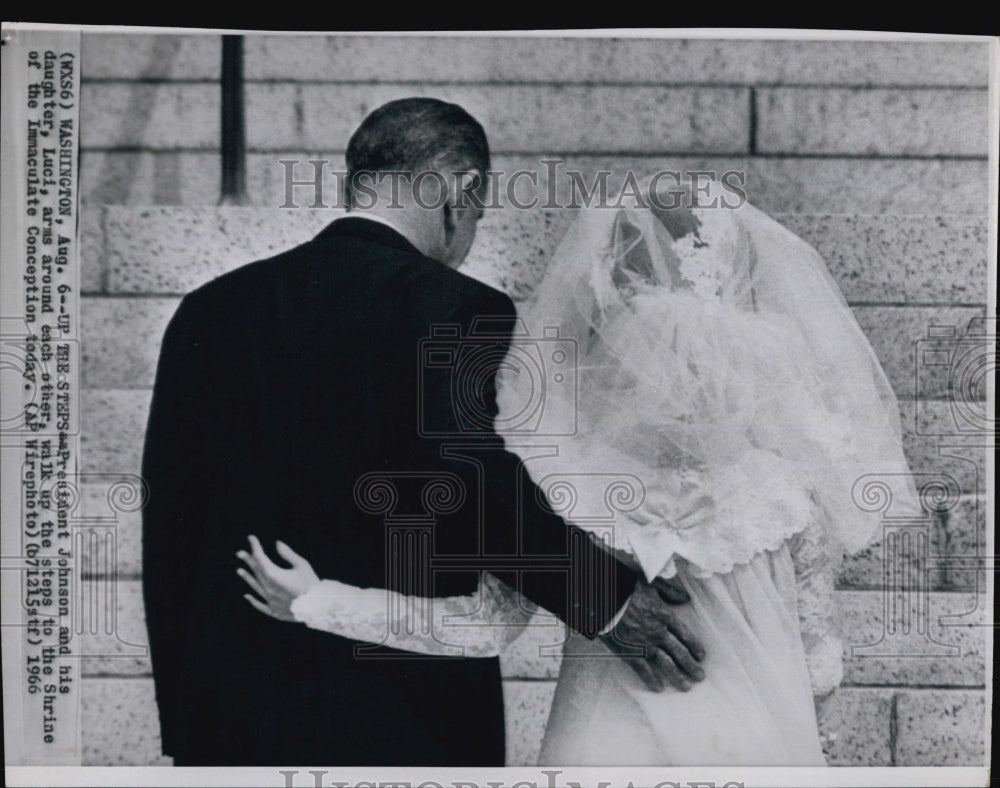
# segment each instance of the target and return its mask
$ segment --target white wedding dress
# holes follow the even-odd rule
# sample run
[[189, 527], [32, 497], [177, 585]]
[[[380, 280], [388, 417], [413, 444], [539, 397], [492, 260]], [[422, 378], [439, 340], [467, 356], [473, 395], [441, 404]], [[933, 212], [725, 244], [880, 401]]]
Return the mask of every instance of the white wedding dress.
[[[675, 238], [654, 212], [642, 207], [582, 211], [558, 249], [533, 301], [520, 311], [534, 337], [550, 325], [575, 342], [577, 385], [550, 390], [543, 407], [575, 413], [577, 428], [572, 435], [542, 436], [521, 428], [517, 419], [539, 388], [514, 366], [501, 371], [497, 426], [557, 511], [606, 542], [619, 556], [650, 579], [658, 575], [678, 578], [692, 599], [676, 608], [705, 646], [705, 679], [686, 691], [653, 692], [599, 641], [572, 635], [567, 640], [539, 763], [560, 765], [824, 765], [813, 698], [830, 694], [842, 678], [833, 588], [840, 557], [863, 548], [878, 531], [878, 516], [859, 509], [853, 483], [866, 474], [883, 473], [893, 494], [914, 500], [901, 444], [896, 400], [864, 336], [814, 250], [748, 204], [741, 209], [695, 209], [698, 230]], [[484, 573], [478, 595], [424, 600], [325, 580], [293, 602], [292, 613], [305, 624], [351, 638], [429, 654], [494, 656], [522, 632], [536, 610], [519, 593]]]

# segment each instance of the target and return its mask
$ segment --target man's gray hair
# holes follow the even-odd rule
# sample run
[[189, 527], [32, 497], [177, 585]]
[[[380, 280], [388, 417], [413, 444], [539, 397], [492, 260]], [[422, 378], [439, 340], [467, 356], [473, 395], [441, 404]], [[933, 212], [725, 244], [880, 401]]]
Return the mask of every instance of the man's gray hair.
[[474, 171], [480, 174], [476, 187], [483, 185], [490, 165], [489, 147], [483, 127], [461, 106], [436, 99], [414, 97], [389, 102], [376, 109], [367, 116], [351, 137], [346, 152], [347, 173], [346, 194], [348, 206], [352, 204], [353, 185], [359, 175], [386, 172], [400, 172], [415, 175], [420, 172], [430, 170], [446, 173]]

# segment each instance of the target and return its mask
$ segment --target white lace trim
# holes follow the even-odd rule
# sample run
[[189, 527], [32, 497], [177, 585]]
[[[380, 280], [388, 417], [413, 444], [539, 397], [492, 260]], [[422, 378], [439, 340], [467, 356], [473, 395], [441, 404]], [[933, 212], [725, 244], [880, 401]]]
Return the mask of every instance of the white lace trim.
[[798, 613], [801, 637], [806, 655], [814, 695], [818, 697], [826, 696], [838, 687], [843, 677], [843, 646], [839, 634], [835, 587], [837, 573], [839, 566], [830, 549], [828, 529], [819, 520], [795, 536], [789, 545], [795, 571]]
[[793, 536], [814, 524], [819, 527], [823, 515], [807, 485], [792, 465], [770, 452], [753, 451], [736, 462], [712, 468], [687, 467], [662, 469], [662, 487], [647, 491], [647, 502], [639, 511], [644, 523], [625, 518], [623, 531], [628, 545], [616, 545], [632, 554], [650, 582], [657, 575], [671, 577], [676, 573], [678, 560], [684, 560], [691, 572], [698, 576], [729, 573], [737, 565], [749, 563], [757, 554], [778, 548]]

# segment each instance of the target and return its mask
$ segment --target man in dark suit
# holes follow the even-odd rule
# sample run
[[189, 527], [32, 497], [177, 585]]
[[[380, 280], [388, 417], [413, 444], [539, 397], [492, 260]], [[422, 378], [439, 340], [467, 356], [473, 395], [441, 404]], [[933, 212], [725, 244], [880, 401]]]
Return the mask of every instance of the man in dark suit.
[[[480, 212], [471, 197], [481, 194], [490, 160], [482, 127], [460, 107], [430, 99], [406, 99], [379, 108], [362, 123], [347, 148], [351, 211], [306, 244], [222, 276], [184, 297], [163, 338], [142, 466], [151, 493], [143, 524], [144, 593], [164, 751], [179, 765], [373, 764], [384, 765], [503, 765], [504, 725], [499, 659], [415, 658], [262, 616], [244, 601], [235, 555], [253, 532], [266, 544], [281, 538], [311, 560], [319, 576], [426, 596], [469, 594], [476, 590], [480, 571], [492, 571], [581, 633], [603, 637], [618, 651], [641, 646], [631, 663], [653, 689], [699, 679], [698, 646], [679, 629], [661, 595], [547, 507], [520, 463], [494, 431], [496, 369], [510, 341], [515, 309], [509, 297], [454, 270], [470, 249]], [[443, 325], [452, 328], [459, 344], [486, 327], [493, 359], [474, 368], [424, 363], [421, 344]], [[391, 172], [439, 174], [402, 189], [382, 176]]]

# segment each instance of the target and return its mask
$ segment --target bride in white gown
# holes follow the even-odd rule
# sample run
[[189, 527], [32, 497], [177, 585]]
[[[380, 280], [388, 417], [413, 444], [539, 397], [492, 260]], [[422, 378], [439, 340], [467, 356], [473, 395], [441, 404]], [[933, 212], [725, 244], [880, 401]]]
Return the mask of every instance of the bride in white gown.
[[[568, 636], [539, 762], [556, 765], [824, 765], [813, 701], [833, 693], [841, 679], [841, 643], [836, 630], [834, 581], [841, 556], [861, 550], [878, 534], [879, 518], [855, 505], [857, 479], [879, 473], [898, 498], [916, 501], [902, 450], [897, 402], [868, 342], [813, 248], [750, 205], [669, 212], [642, 207], [582, 210], [560, 244], [532, 301], [518, 310], [534, 337], [549, 325], [577, 344], [576, 396], [549, 391], [544, 408], [576, 409], [578, 428], [573, 436], [541, 438], [518, 432], [515, 419], [533, 395], [532, 382], [511, 367], [500, 372], [497, 429], [525, 464], [556, 510], [583, 528], [598, 526], [609, 547], [647, 577], [676, 578], [692, 599], [677, 608], [705, 648], [704, 679], [687, 691], [652, 692], [601, 640]], [[265, 601], [247, 596], [260, 611], [350, 638], [428, 654], [496, 655], [522, 632], [536, 610], [520, 594], [484, 572], [477, 596], [423, 599], [316, 578], [306, 560], [280, 544], [290, 570], [275, 566], [252, 537], [244, 577]], [[638, 496], [613, 502], [617, 520], [587, 516], [609, 512], [607, 476], [638, 482]], [[536, 447], [556, 445], [559, 452], [539, 459]], [[575, 479], [571, 504], [564, 507], [567, 479]]]

